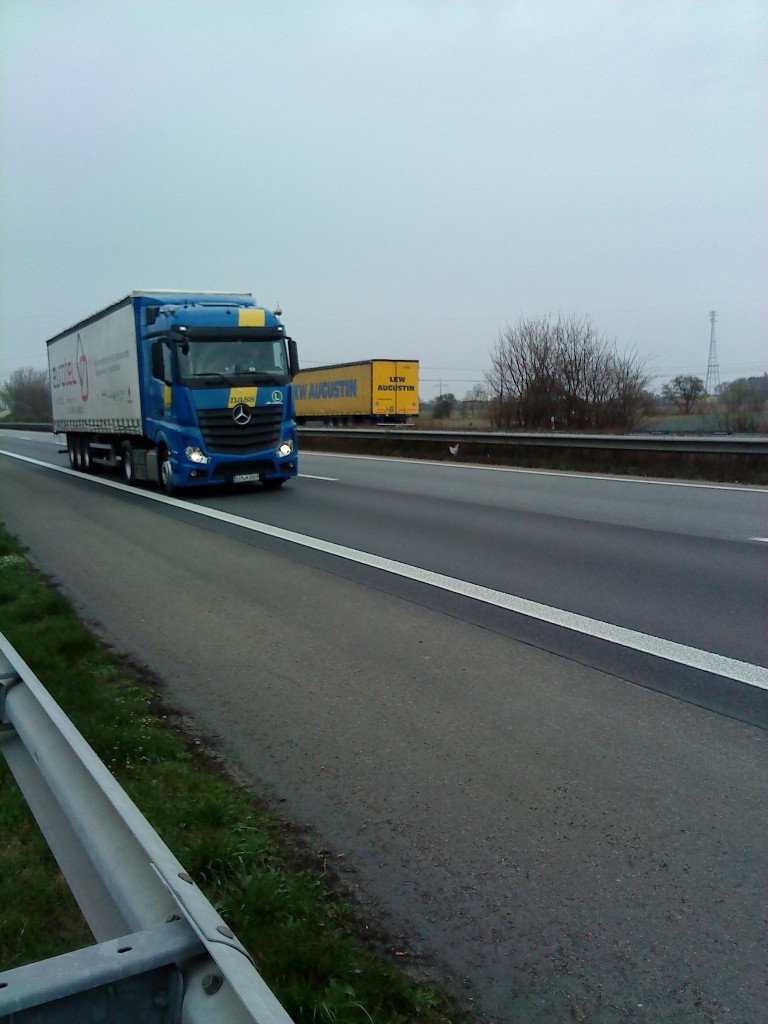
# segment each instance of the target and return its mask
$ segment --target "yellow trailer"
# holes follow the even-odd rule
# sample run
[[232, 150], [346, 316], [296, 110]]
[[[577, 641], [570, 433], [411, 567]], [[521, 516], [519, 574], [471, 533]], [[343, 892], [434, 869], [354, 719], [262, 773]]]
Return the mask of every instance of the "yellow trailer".
[[376, 359], [363, 362], [336, 364], [301, 371], [293, 378], [296, 418], [299, 424], [316, 421], [345, 425], [354, 422], [379, 422], [402, 423], [419, 414], [418, 360], [390, 360]]

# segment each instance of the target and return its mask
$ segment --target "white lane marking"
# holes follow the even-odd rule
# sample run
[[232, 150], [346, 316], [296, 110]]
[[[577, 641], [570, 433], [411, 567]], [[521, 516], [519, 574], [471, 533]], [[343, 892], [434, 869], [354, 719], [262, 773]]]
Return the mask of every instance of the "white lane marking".
[[303, 479], [309, 479], [328, 482], [339, 482], [339, 478], [320, 476], [299, 472], [299, 477]]
[[70, 469], [45, 463], [16, 453], [0, 450], [0, 454], [90, 482], [186, 510], [195, 514], [331, 555], [507, 610], [644, 653], [764, 689], [768, 689], [768, 668], [692, 647], [512, 595], [411, 565], [235, 515], [150, 491], [139, 490], [122, 483], [86, 475]]
[[584, 480], [597, 480], [613, 482], [704, 489], [719, 489], [752, 493], [767, 493], [768, 488], [760, 485], [749, 486], [734, 484], [661, 479], [657, 478], [625, 476], [617, 474], [604, 474], [490, 465], [449, 461], [411, 459], [393, 456], [382, 456], [301, 450], [300, 454], [304, 458], [315, 456], [331, 458], [394, 462], [404, 465], [421, 466], [426, 465], [448, 469], [476, 470], [480, 472], [510, 473], [553, 476]]
[[753, 537], [749, 539], [753, 542], [764, 543], [768, 543], [768, 537]]

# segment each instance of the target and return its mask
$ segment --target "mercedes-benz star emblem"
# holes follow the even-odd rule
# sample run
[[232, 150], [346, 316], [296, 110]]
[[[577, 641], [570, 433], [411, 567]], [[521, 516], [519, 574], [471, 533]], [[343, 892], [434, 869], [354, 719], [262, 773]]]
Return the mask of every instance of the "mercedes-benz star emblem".
[[241, 426], [247, 425], [251, 419], [251, 412], [248, 406], [241, 403], [234, 407], [233, 412], [233, 418], [236, 423]]

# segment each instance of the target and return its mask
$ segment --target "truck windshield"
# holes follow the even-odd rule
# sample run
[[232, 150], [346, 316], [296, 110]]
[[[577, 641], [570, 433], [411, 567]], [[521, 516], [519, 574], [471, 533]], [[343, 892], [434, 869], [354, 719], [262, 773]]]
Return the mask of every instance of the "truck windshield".
[[258, 341], [251, 338], [230, 337], [225, 339], [193, 338], [175, 341], [180, 380], [192, 387], [208, 387], [237, 382], [285, 384], [290, 379], [284, 339]]

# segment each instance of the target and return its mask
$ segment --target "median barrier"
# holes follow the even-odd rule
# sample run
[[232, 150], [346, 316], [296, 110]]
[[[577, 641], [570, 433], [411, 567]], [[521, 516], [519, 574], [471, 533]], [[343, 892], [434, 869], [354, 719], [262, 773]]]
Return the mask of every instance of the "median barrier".
[[299, 450], [375, 455], [448, 462], [632, 475], [641, 476], [768, 484], [768, 435], [676, 435], [636, 434], [497, 433], [466, 431], [422, 431], [411, 427], [351, 429], [299, 427]]
[[[527, 432], [428, 431], [409, 426], [398, 427], [347, 428], [304, 426], [298, 428], [299, 450], [374, 455], [437, 461], [583, 472], [768, 485], [768, 435], [734, 434], [581, 434], [557, 432]], [[0, 428], [51, 431], [51, 424], [13, 424], [0, 422]]]

